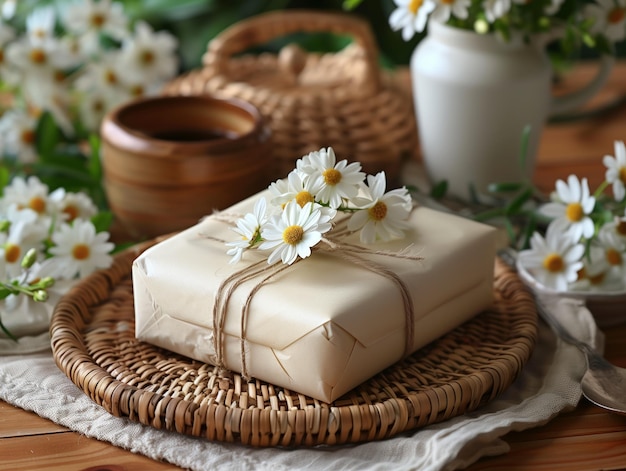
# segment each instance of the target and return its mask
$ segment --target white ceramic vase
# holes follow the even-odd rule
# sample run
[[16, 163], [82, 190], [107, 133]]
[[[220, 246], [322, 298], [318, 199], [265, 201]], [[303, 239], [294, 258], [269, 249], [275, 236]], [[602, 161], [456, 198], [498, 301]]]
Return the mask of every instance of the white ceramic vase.
[[[553, 38], [535, 37], [529, 44], [516, 37], [507, 42], [493, 35], [481, 35], [430, 21], [428, 28], [428, 34], [419, 44], [412, 56], [410, 66], [422, 155], [427, 173], [431, 182], [448, 181], [448, 193], [466, 200], [470, 194], [470, 184], [479, 193], [484, 193], [488, 184], [496, 182], [517, 182], [531, 177], [541, 133], [549, 116], [566, 112], [581, 106], [596, 93], [608, 78], [613, 62], [612, 58], [603, 58], [597, 76], [583, 89], [573, 94], [555, 99], [551, 93], [552, 69], [544, 46]], [[522, 168], [519, 160], [523, 130], [527, 125], [531, 128], [526, 162]]]

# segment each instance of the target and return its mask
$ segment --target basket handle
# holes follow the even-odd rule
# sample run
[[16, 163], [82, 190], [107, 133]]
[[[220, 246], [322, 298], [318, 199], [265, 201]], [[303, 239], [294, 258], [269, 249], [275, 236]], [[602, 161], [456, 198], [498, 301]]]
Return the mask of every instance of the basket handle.
[[378, 64], [378, 47], [368, 23], [352, 15], [341, 13], [331, 13], [299, 9], [301, 10], [280, 10], [263, 13], [236, 23], [224, 30], [209, 42], [208, 48], [203, 58], [203, 64], [212, 68], [218, 73], [224, 74], [228, 69], [228, 60], [232, 56], [254, 46], [265, 44], [273, 39], [289, 34], [299, 32], [329, 32], [337, 34], [349, 34], [362, 50], [365, 66], [364, 75], [364, 83], [370, 83], [377, 91], [380, 87], [380, 72]]

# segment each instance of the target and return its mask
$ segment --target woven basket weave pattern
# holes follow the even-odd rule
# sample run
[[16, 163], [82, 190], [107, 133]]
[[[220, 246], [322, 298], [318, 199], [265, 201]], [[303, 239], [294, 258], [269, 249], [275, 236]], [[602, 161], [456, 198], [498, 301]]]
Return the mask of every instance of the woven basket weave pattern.
[[118, 254], [112, 267], [80, 282], [58, 303], [51, 325], [53, 354], [60, 369], [94, 401], [116, 416], [126, 417], [150, 426], [218, 441], [243, 443], [255, 446], [310, 446], [322, 444], [332, 445], [377, 440], [453, 417], [474, 409], [491, 400], [511, 384], [529, 357], [536, 339], [536, 315], [534, 303], [516, 275], [497, 263], [494, 289], [496, 301], [495, 310], [483, 313], [404, 360], [382, 372], [333, 403], [326, 404], [300, 394], [259, 381], [244, 382], [238, 374], [218, 372], [216, 367], [192, 360], [136, 340], [134, 336], [134, 317], [131, 275], [131, 262], [146, 245]]
[[[276, 164], [276, 178], [284, 177], [293, 167], [296, 159], [322, 147], [332, 146], [339, 159], [358, 160], [369, 174], [384, 170], [390, 182], [397, 180], [403, 160], [414, 156], [417, 148], [417, 130], [410, 94], [392, 76], [379, 70], [377, 48], [368, 24], [348, 15], [301, 11], [267, 13], [233, 25], [211, 41], [204, 58], [204, 67], [175, 79], [165, 88], [164, 93], [185, 95], [208, 94], [225, 98], [239, 98], [255, 104], [268, 120], [272, 132]], [[325, 31], [350, 35], [355, 41], [338, 53], [317, 54], [300, 51], [292, 46], [287, 46], [278, 54], [236, 55], [250, 48], [294, 32], [310, 32]]]

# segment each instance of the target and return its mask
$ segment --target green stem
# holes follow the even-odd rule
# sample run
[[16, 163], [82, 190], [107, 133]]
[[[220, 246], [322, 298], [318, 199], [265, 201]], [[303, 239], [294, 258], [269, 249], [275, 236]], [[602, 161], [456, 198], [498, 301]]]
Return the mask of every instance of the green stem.
[[609, 184], [609, 182], [605, 180], [599, 186], [594, 193], [593, 196], [596, 200], [597, 201]]

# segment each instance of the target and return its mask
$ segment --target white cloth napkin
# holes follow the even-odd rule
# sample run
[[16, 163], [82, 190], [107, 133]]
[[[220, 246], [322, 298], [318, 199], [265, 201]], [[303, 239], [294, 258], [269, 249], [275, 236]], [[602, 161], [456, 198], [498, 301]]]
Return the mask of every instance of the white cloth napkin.
[[[339, 447], [319, 447], [312, 449], [256, 449], [234, 444], [215, 443], [160, 430], [112, 416], [94, 403], [73, 384], [56, 366], [50, 352], [12, 355], [0, 351], [0, 398], [13, 405], [36, 413], [70, 429], [143, 455], [193, 470], [317, 470], [322, 469], [345, 470], [415, 470], [426, 471], [463, 469], [481, 457], [506, 453], [510, 447], [500, 438], [510, 431], [519, 431], [544, 424], [560, 412], [574, 408], [581, 397], [580, 381], [585, 367], [584, 357], [576, 348], [557, 340], [545, 324], [541, 323], [538, 342], [531, 358], [514, 384], [500, 396], [479, 410], [419, 430], [382, 441]], [[566, 324], [573, 335], [602, 349], [602, 337], [589, 311], [576, 302], [562, 299], [557, 316]]]

